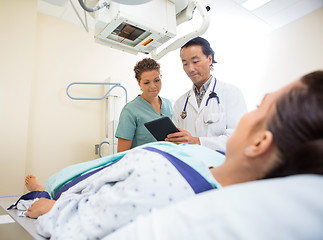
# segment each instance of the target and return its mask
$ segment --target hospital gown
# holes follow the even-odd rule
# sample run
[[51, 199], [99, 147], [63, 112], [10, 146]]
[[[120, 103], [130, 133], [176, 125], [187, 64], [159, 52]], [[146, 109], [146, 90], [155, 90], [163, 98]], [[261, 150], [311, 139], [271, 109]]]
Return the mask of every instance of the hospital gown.
[[159, 208], [188, 197], [195, 194], [186, 180], [170, 162], [160, 154], [143, 149], [138, 148], [125, 155], [121, 160], [82, 181], [63, 193], [54, 205], [50, 212], [38, 218], [36, 225], [38, 233], [46, 237], [50, 237], [53, 239], [92, 239], [101, 238], [132, 221], [139, 215], [151, 212], [153, 208]]

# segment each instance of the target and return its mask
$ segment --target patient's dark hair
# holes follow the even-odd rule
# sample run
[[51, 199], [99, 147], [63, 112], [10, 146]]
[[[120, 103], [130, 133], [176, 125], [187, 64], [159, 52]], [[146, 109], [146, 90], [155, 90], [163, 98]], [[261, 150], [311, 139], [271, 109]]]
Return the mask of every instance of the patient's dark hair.
[[145, 58], [140, 61], [136, 63], [135, 68], [134, 66], [135, 78], [136, 78], [138, 82], [140, 82], [142, 73], [145, 72], [154, 70], [158, 71], [159, 74], [160, 72], [160, 64], [155, 61], [154, 59], [149, 58]]
[[301, 84], [292, 88], [289, 92], [281, 97], [276, 104], [276, 112], [268, 123], [268, 129], [273, 133], [275, 145], [278, 147], [280, 163], [277, 168], [268, 174], [266, 178], [280, 177], [297, 174], [319, 174], [323, 175], [323, 71], [318, 71], [307, 74], [301, 78]]

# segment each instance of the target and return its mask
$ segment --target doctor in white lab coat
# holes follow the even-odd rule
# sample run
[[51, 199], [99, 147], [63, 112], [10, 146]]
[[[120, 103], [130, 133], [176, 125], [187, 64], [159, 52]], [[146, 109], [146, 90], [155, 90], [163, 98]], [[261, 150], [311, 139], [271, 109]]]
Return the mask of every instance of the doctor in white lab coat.
[[197, 37], [186, 43], [181, 49], [180, 54], [184, 70], [193, 83], [193, 88], [183, 95], [175, 102], [173, 110], [173, 122], [179, 128], [180, 132], [169, 134], [165, 140], [176, 143], [185, 143], [202, 145], [218, 151], [225, 152], [226, 143], [228, 138], [232, 133], [236, 127], [240, 119], [247, 111], [245, 100], [240, 90], [235, 86], [217, 80], [209, 71], [212, 70], [214, 61], [214, 53], [208, 41], [201, 37]]

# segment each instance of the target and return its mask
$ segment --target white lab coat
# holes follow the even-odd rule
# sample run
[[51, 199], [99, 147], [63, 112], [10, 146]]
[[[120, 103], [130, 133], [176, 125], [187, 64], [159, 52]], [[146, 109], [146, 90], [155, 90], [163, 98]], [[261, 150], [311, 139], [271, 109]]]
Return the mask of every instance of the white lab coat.
[[[210, 93], [213, 88], [215, 80], [213, 76], [211, 82], [205, 94], [201, 103], [200, 108], [198, 106], [193, 88], [182, 96], [175, 102], [173, 110], [173, 117], [172, 119], [175, 125], [189, 132], [194, 137], [199, 137], [201, 145], [212, 149], [225, 152], [227, 139], [232, 133], [236, 127], [240, 119], [247, 111], [245, 100], [240, 90], [236, 87], [230, 84], [218, 81], [218, 79], [215, 88], [215, 92], [218, 96], [220, 101], [219, 105], [216, 98], [210, 99], [206, 107], [206, 103]], [[184, 108], [185, 103], [188, 96], [189, 97], [186, 109], [187, 115], [184, 120], [180, 116]]]

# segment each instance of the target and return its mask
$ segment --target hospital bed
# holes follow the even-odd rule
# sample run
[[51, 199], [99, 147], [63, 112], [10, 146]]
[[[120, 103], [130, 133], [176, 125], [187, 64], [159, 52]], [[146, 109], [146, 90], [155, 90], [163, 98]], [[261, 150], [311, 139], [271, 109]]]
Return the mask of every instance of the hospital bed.
[[0, 224], [0, 240], [9, 240], [11, 239], [16, 240], [21, 239], [25, 240], [34, 239], [40, 240], [47, 239], [37, 234], [34, 222], [35, 222], [35, 219], [24, 217], [18, 217], [18, 210], [14, 209], [10, 210], [6, 210], [10, 205], [16, 202], [19, 198], [19, 196], [8, 196], [6, 197], [0, 197], [0, 219], [2, 220]]
[[[125, 239], [129, 240], [174, 239], [246, 239], [323, 239], [323, 176], [309, 174], [257, 181], [235, 185], [218, 190], [212, 190], [200, 194], [162, 209], [153, 210], [152, 214], [138, 217], [136, 221], [107, 236], [104, 240], [116, 240]], [[44, 239], [36, 233], [33, 219], [18, 217], [16, 210], [10, 210], [8, 214], [35, 239]], [[0, 204], [4, 209], [18, 199], [18, 197], [0, 197]]]

